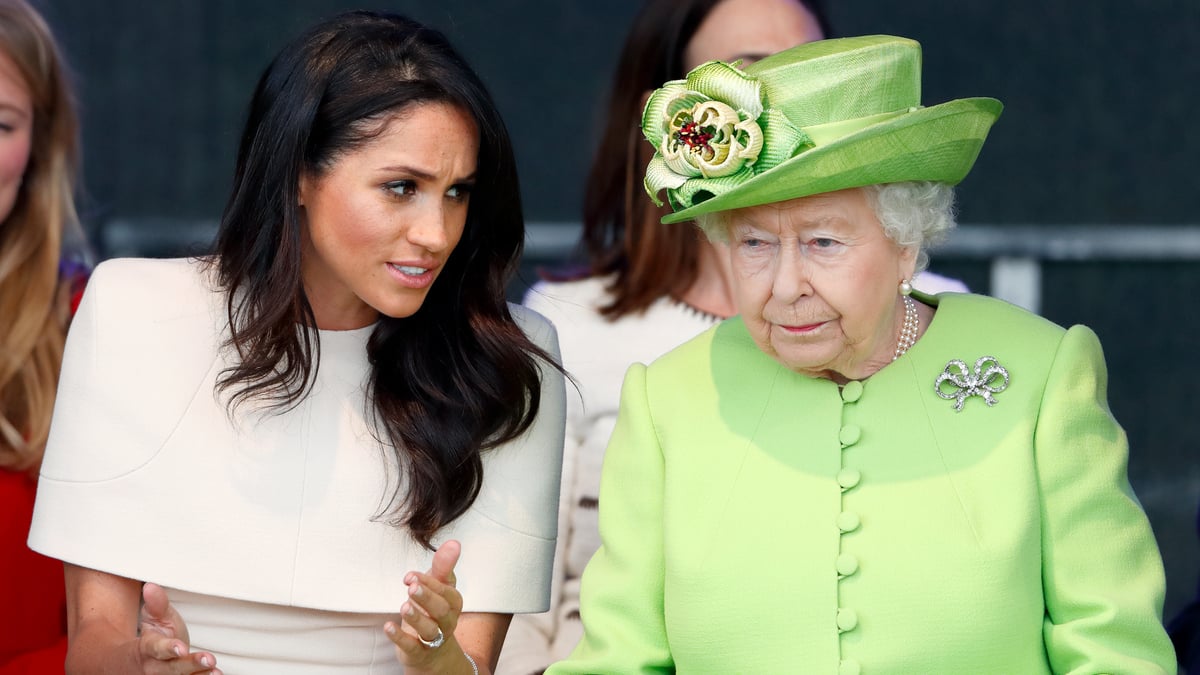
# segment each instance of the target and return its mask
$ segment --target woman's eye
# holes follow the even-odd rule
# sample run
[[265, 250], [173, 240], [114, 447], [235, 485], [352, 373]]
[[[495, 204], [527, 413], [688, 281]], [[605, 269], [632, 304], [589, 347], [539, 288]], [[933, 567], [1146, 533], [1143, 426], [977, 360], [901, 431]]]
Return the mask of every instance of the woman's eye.
[[837, 243], [835, 240], [827, 238], [817, 238], [812, 241], [812, 245], [816, 248], [828, 248], [833, 247]]
[[471, 194], [472, 186], [467, 184], [459, 184], [451, 187], [445, 194], [450, 198], [459, 201], [463, 201]]
[[400, 180], [387, 183], [384, 186], [386, 190], [396, 195], [400, 195], [409, 196], [415, 194], [416, 190], [416, 183], [410, 180]]

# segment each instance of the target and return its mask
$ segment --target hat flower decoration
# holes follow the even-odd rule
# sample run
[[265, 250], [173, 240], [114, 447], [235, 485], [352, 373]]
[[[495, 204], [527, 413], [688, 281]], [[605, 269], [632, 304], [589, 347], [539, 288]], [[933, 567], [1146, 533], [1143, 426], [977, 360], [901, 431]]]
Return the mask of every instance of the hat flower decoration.
[[791, 156], [797, 148], [809, 141], [805, 133], [792, 125], [777, 111], [763, 108], [760, 81], [729, 64], [713, 60], [697, 68], [683, 80], [671, 81], [653, 93], [647, 102], [642, 121], [643, 134], [659, 150], [646, 171], [645, 187], [657, 205], [663, 204], [656, 195], [663, 189], [678, 190], [691, 180], [693, 190], [708, 188], [717, 190], [735, 185]]
[[920, 105], [921, 51], [919, 43], [902, 37], [876, 35], [811, 42], [776, 54], [743, 69], [716, 60], [699, 66], [682, 80], [669, 81], [649, 96], [641, 121], [642, 132], [657, 152], [646, 169], [645, 188], [657, 205], [664, 190], [674, 212], [662, 218], [664, 223], [688, 221], [701, 214], [765, 204], [866, 185], [906, 181], [935, 181], [955, 185], [969, 172], [1002, 105], [993, 98], [966, 98], [926, 107]]
[[[733, 185], [755, 172], [755, 167], [772, 166], [788, 156], [806, 139], [804, 132], [791, 125], [778, 111], [763, 109], [760, 83], [735, 67], [718, 61], [710, 61], [688, 74], [688, 78], [669, 82], [651, 95], [642, 116], [642, 129], [648, 140], [661, 150], [647, 168], [646, 185], [654, 198], [661, 189], [677, 190], [691, 179], [714, 179], [737, 177], [715, 183]], [[768, 150], [767, 156], [760, 157], [765, 146]]]

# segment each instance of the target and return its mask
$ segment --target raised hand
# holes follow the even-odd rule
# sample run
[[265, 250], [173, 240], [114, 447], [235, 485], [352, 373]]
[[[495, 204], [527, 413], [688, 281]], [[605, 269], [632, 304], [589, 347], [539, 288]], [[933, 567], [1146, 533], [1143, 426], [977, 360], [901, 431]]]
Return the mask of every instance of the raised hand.
[[426, 573], [408, 572], [405, 577], [409, 599], [401, 608], [401, 625], [389, 621], [385, 626], [385, 631], [396, 646], [397, 657], [405, 665], [405, 673], [451, 673], [455, 672], [470, 673], [475, 669], [454, 636], [464, 601], [455, 586], [456, 581], [454, 571], [461, 552], [460, 543], [452, 540], [444, 543], [435, 552], [430, 569]]
[[139, 618], [138, 656], [146, 675], [190, 675], [202, 673], [220, 675], [221, 671], [216, 668], [216, 659], [212, 654], [205, 652], [191, 653], [189, 635], [183, 619], [171, 604], [165, 590], [153, 583], [146, 583], [142, 590], [143, 603]]

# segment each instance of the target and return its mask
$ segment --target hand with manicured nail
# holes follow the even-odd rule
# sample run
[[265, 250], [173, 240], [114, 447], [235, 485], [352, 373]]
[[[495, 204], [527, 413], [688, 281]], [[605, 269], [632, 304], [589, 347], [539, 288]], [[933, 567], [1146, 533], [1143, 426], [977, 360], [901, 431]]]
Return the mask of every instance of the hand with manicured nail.
[[[463, 606], [463, 600], [455, 585], [456, 581], [454, 570], [461, 552], [460, 544], [454, 540], [443, 543], [435, 552], [430, 569], [426, 573], [408, 572], [405, 577], [409, 598], [402, 606], [400, 625], [389, 621], [385, 626], [385, 631], [396, 646], [397, 657], [405, 666], [405, 673], [472, 673], [472, 667], [454, 634]], [[428, 643], [436, 644], [440, 637], [442, 644], [428, 647]]]
[[183, 675], [204, 674], [220, 675], [214, 655], [206, 652], [191, 653], [189, 635], [183, 619], [171, 604], [165, 590], [156, 584], [146, 583], [142, 590], [143, 602], [139, 617], [138, 655], [145, 675]]

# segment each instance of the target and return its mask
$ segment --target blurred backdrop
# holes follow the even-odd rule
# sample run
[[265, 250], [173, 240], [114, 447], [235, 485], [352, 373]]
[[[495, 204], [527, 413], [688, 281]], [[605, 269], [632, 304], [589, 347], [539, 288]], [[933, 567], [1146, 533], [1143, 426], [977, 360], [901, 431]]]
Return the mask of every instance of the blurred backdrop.
[[[1194, 593], [1200, 570], [1195, 518], [1200, 495], [1200, 411], [1196, 392], [1200, 297], [1200, 130], [1200, 2], [1193, 0], [1050, 2], [1043, 0], [977, 0], [972, 2], [832, 0], [832, 17], [836, 34], [890, 33], [916, 38], [925, 46], [925, 103], [978, 94], [997, 97], [1007, 105], [972, 174], [959, 189], [961, 232], [933, 257], [936, 270], [964, 279], [975, 291], [1010, 296], [1060, 324], [1087, 323], [1099, 333], [1110, 361], [1110, 405], [1131, 436], [1131, 481], [1151, 517], [1168, 568], [1168, 616]], [[370, 7], [405, 12], [446, 32], [488, 82], [512, 131], [519, 159], [527, 218], [534, 226], [522, 280], [511, 291], [516, 298], [539, 266], [558, 264], [575, 236], [578, 208], [614, 60], [637, 0], [586, 2], [550, 0], [394, 0], [388, 3], [327, 0], [106, 0], [42, 0], [36, 3], [54, 24], [77, 74], [84, 121], [85, 225], [98, 258], [126, 255], [163, 256], [203, 252], [223, 206], [244, 109], [258, 74], [284, 42], [316, 18], [349, 8]]]

